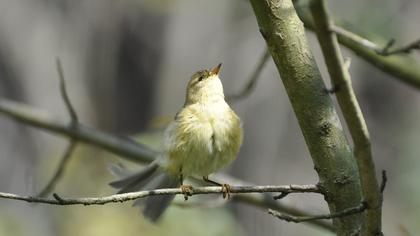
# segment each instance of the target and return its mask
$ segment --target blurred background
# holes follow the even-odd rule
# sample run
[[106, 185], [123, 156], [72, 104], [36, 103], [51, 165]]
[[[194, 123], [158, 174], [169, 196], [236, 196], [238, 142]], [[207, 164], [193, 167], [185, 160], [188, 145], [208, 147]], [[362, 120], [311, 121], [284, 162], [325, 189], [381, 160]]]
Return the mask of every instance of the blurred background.
[[[70, 120], [59, 93], [55, 57], [60, 56], [63, 65], [69, 95], [82, 123], [116, 134], [131, 136], [156, 148], [160, 146], [161, 132], [167, 117], [171, 118], [183, 104], [186, 84], [193, 72], [223, 63], [221, 75], [226, 94], [235, 94], [243, 87], [265, 49], [265, 43], [260, 35], [249, 1], [161, 0], [0, 0], [0, 99], [7, 98], [43, 109], [63, 120]], [[157, 226], [142, 219], [138, 208], [132, 208], [130, 203], [86, 207], [80, 206], [64, 206], [32, 205], [22, 202], [0, 199], [0, 235], [64, 235], [257, 235], [332, 235], [311, 225], [287, 223], [274, 219], [263, 210], [229, 201], [221, 207], [203, 209], [173, 206]], [[344, 49], [345, 54], [352, 59], [351, 72], [356, 93], [370, 129], [377, 171], [387, 170], [389, 180], [385, 191], [383, 224], [385, 235], [416, 235], [420, 230], [420, 186], [420, 144], [420, 91], [401, 82], [372, 67], [352, 53]], [[317, 183], [317, 176], [285, 91], [271, 58], [263, 71], [254, 92], [250, 96], [230, 104], [243, 120], [245, 138], [239, 158], [225, 172], [252, 183], [264, 185]], [[67, 140], [19, 124], [0, 115], [0, 191], [28, 195], [38, 193], [52, 176], [67, 144]], [[408, 43], [420, 37], [418, 29], [420, 2], [415, 0], [387, 1], [342, 1], [329, 1], [333, 15], [360, 27], [364, 31], [384, 37], [397, 39], [397, 44]], [[108, 163], [122, 163], [133, 170], [141, 167], [95, 148], [85, 145], [78, 145], [55, 191], [65, 197], [102, 196], [114, 193], [107, 183], [115, 179], [107, 170]], [[320, 196], [295, 194], [280, 201], [315, 214], [327, 212], [326, 204]], [[308, 32], [310, 42], [327, 84], [329, 80], [316, 39], [312, 33]], [[219, 201], [220, 196], [192, 197], [191, 201]], [[412, 54], [420, 61], [419, 52]]]

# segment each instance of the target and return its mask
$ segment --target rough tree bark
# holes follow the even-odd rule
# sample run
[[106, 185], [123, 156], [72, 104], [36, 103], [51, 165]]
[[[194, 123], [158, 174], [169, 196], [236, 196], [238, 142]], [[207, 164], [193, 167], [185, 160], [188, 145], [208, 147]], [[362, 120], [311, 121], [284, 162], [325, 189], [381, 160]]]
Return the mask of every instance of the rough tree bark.
[[[361, 203], [361, 192], [360, 181], [355, 160], [330, 97], [326, 90], [313, 56], [309, 49], [303, 25], [296, 13], [291, 0], [251, 0], [261, 33], [265, 39], [271, 54], [277, 67], [299, 123], [319, 177], [320, 185], [326, 192], [325, 197], [331, 213], [355, 206]], [[361, 222], [359, 214], [347, 217], [337, 218], [333, 222], [337, 235], [353, 235], [360, 231]]]

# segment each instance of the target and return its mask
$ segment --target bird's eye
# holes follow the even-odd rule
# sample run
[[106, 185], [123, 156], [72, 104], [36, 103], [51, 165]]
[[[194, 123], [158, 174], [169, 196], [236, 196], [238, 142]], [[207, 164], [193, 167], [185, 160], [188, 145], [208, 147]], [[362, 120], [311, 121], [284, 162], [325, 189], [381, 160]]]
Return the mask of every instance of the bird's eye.
[[202, 74], [198, 79], [199, 82], [203, 80], [205, 78]]

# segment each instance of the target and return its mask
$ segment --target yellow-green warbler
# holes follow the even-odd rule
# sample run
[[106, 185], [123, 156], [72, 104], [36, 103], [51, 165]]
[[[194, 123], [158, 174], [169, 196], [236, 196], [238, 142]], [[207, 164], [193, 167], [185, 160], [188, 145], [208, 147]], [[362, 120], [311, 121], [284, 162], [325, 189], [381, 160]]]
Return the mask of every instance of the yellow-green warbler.
[[[143, 189], [152, 189], [180, 187], [184, 190], [189, 187], [182, 184], [183, 178], [194, 175], [201, 176], [208, 181], [208, 175], [219, 170], [234, 160], [238, 154], [243, 138], [243, 133], [240, 119], [225, 101], [223, 87], [219, 75], [221, 64], [210, 70], [202, 70], [193, 74], [188, 84], [185, 103], [183, 107], [176, 115], [164, 132], [164, 141], [162, 154], [153, 162], [139, 172], [128, 176], [111, 183], [111, 186], [119, 189], [119, 193], [133, 192]], [[137, 200], [134, 205], [144, 204], [143, 214], [152, 221], [156, 221], [161, 215], [173, 199], [174, 195], [164, 195], [160, 196], [153, 196], [143, 200]]]

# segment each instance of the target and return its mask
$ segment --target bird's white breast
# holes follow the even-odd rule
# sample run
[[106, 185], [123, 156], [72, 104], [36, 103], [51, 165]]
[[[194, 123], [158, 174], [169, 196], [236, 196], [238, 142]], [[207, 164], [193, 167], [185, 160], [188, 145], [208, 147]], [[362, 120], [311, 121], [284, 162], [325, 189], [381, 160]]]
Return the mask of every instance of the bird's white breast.
[[173, 172], [181, 171], [184, 176], [195, 175], [206, 176], [220, 169], [232, 161], [236, 157], [242, 138], [242, 133], [235, 135], [233, 132], [241, 131], [239, 118], [234, 113], [227, 104], [223, 100], [223, 103], [197, 104], [191, 105], [180, 111], [177, 118], [168, 128], [165, 135], [165, 147], [168, 154], [166, 162], [167, 168]]

